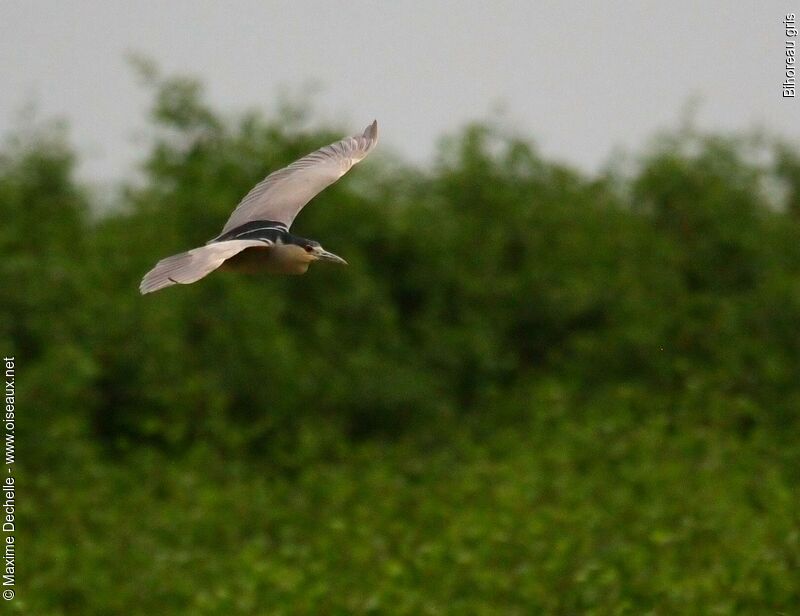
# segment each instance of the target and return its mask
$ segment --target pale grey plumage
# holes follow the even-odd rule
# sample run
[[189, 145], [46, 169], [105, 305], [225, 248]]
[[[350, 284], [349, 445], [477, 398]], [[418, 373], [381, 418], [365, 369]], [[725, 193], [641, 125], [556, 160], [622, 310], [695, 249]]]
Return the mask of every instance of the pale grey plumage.
[[313, 197], [340, 178], [355, 164], [367, 156], [377, 143], [378, 136], [376, 120], [360, 135], [349, 137], [324, 147], [269, 175], [246, 195], [236, 208], [223, 228], [223, 234], [250, 221], [257, 220], [268, 220], [282, 223], [290, 227], [298, 213]]
[[[140, 293], [145, 294], [176, 284], [187, 284], [197, 281], [243, 251], [253, 248], [268, 249], [257, 257], [268, 265], [267, 271], [282, 273], [304, 273], [311, 261], [318, 260], [346, 263], [343, 259], [322, 249], [319, 243], [289, 234], [288, 229], [301, 209], [316, 195], [345, 174], [355, 164], [364, 159], [375, 146], [378, 139], [377, 120], [361, 133], [326, 146], [271, 174], [253, 188], [240, 202], [226, 223], [219, 237], [204, 246], [163, 259], [144, 277], [140, 285]], [[247, 239], [231, 239], [243, 234]], [[242, 261], [241, 257], [235, 257], [234, 262]]]
[[257, 247], [264, 248], [266, 244], [264, 240], [229, 240], [209, 244], [162, 259], [152, 270], [145, 275], [139, 287], [142, 294], [149, 293], [176, 284], [189, 284], [197, 281], [222, 265], [224, 261], [246, 249]]

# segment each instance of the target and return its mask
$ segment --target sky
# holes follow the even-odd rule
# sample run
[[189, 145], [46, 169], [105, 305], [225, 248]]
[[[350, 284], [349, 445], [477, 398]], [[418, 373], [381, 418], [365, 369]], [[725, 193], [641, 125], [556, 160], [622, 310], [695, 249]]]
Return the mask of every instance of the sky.
[[433, 157], [438, 139], [473, 120], [497, 117], [537, 144], [544, 155], [593, 172], [616, 151], [636, 152], [659, 130], [677, 126], [692, 101], [699, 127], [723, 130], [761, 128], [799, 140], [800, 101], [780, 96], [784, 68], [784, 15], [792, 10], [800, 16], [800, 2], [684, 1], [573, 2], [497, 1], [492, 2], [415, 0], [377, 1], [135, 0], [0, 0], [0, 134], [18, 125], [21, 108], [34, 103], [41, 118], [66, 118], [82, 159], [81, 176], [101, 184], [129, 176], [145, 154], [144, 132], [149, 98], [125, 58], [131, 51], [154, 59], [163, 72], [195, 75], [204, 82], [209, 100], [218, 109], [231, 113], [256, 108], [274, 112], [280, 94], [301, 93], [313, 83], [318, 116], [359, 131], [375, 117], [380, 121], [382, 144], [421, 164]]

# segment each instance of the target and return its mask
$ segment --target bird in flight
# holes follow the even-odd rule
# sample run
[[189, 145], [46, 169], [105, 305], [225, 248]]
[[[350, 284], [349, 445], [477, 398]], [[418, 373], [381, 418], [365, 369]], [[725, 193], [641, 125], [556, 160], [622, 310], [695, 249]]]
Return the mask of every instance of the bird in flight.
[[203, 246], [162, 259], [144, 277], [138, 290], [144, 295], [175, 284], [189, 284], [201, 279], [224, 264], [225, 268], [247, 271], [264, 271], [281, 274], [304, 274], [311, 263], [318, 260], [346, 264], [344, 259], [324, 249], [318, 242], [290, 234], [289, 228], [301, 209], [316, 195], [343, 176], [352, 166], [365, 158], [377, 144], [378, 138], [377, 120], [361, 133], [324, 147], [269, 175], [249, 192], [237, 206], [224, 226], [220, 235]]

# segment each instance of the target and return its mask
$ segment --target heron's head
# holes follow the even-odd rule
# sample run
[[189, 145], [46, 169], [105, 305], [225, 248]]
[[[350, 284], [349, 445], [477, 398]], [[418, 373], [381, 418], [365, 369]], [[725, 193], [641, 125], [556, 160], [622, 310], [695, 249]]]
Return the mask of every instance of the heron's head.
[[316, 261], [321, 260], [346, 265], [348, 264], [344, 259], [333, 253], [325, 250], [317, 241], [309, 240], [304, 243], [302, 247], [310, 261]]

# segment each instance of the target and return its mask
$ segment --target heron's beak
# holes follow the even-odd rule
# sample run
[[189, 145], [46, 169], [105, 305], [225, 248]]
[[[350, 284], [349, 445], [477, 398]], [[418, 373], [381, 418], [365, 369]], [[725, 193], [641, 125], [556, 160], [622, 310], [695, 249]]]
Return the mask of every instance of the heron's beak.
[[323, 250], [318, 255], [318, 259], [328, 261], [335, 263], [347, 265], [347, 262], [342, 258], [333, 253]]

